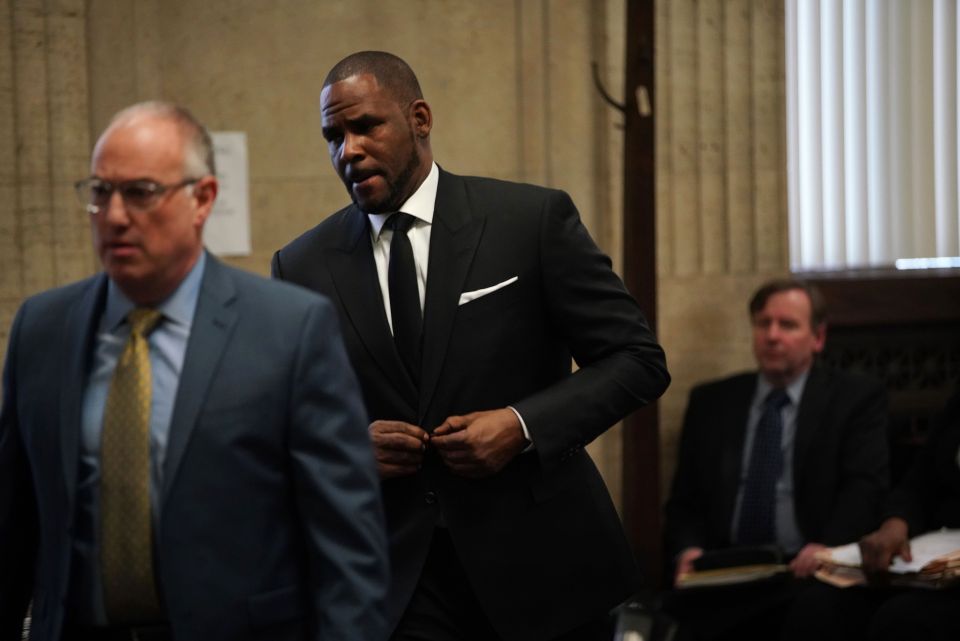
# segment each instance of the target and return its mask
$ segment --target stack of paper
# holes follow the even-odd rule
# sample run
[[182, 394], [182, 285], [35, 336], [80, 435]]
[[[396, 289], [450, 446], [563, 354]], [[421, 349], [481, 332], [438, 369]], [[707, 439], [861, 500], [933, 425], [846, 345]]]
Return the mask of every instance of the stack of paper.
[[[910, 540], [912, 562], [907, 562], [897, 555], [888, 571], [891, 585], [930, 588], [938, 588], [960, 582], [960, 529], [944, 529], [923, 534]], [[865, 584], [866, 580], [861, 568], [861, 558], [858, 543], [828, 549], [816, 554], [822, 565], [815, 575], [822, 581], [841, 587]]]

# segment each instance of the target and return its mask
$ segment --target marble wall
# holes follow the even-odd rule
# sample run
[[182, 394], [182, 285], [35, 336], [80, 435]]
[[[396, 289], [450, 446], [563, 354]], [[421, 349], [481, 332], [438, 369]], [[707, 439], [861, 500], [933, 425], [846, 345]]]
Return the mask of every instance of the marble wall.
[[0, 340], [5, 348], [7, 333], [14, 313], [24, 295], [71, 281], [92, 271], [94, 265], [87, 228], [86, 214], [75, 204], [71, 183], [86, 173], [90, 141], [87, 104], [86, 43], [84, 1], [3, 0], [0, 4], [0, 179]]
[[[88, 275], [96, 268], [83, 212], [74, 201], [70, 184], [87, 173], [89, 147], [115, 110], [141, 99], [162, 98], [185, 103], [214, 130], [245, 130], [249, 145], [253, 254], [229, 262], [265, 274], [274, 250], [348, 201], [330, 166], [319, 129], [318, 92], [325, 72], [337, 59], [359, 48], [388, 49], [407, 59], [417, 71], [435, 116], [433, 144], [437, 161], [451, 171], [535, 182], [569, 190], [598, 243], [621, 264], [622, 147], [619, 115], [602, 103], [592, 85], [589, 63], [598, 62], [604, 84], [616, 96], [622, 95], [625, 0], [278, 0], [272, 3], [255, 0], [0, 0], [0, 345], [4, 345], [12, 316], [24, 295]], [[783, 10], [781, 0], [657, 0], [656, 80], [659, 331], [675, 381], [661, 405], [664, 482], [670, 481], [682, 413], [692, 383], [752, 366], [745, 300], [760, 281], [787, 270]], [[590, 448], [616, 497], [620, 483], [619, 431], [614, 429]]]
[[661, 442], [664, 489], [672, 476], [682, 418], [690, 388], [696, 383], [753, 367], [746, 301], [762, 281], [788, 272], [787, 239], [784, 26], [782, 0], [658, 0], [656, 46], [657, 99], [657, 225], [659, 334], [667, 353], [674, 381], [661, 403]]
[[[570, 191], [595, 239], [619, 262], [621, 241], [621, 133], [616, 127], [619, 115], [601, 102], [592, 84], [590, 63], [597, 61], [605, 84], [616, 94], [623, 86], [624, 0], [275, 0], [0, 0], [0, 239], [0, 344], [4, 345], [12, 317], [23, 296], [89, 275], [96, 269], [84, 213], [74, 200], [71, 183], [87, 174], [90, 146], [115, 111], [136, 101], [158, 98], [184, 103], [214, 131], [240, 130], [248, 135], [253, 254], [228, 262], [266, 275], [273, 251], [347, 202], [347, 194], [331, 169], [319, 127], [318, 94], [326, 70], [343, 56], [358, 49], [386, 49], [404, 57], [417, 72], [436, 119], [432, 139], [436, 160], [447, 170], [551, 185]], [[590, 448], [615, 494], [619, 495], [620, 447], [616, 429]]]

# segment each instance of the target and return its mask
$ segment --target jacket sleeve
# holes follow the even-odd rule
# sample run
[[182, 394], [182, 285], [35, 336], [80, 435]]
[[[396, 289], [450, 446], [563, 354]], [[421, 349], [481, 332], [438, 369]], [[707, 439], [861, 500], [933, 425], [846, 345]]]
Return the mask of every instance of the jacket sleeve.
[[37, 552], [37, 518], [34, 493], [29, 468], [18, 425], [16, 378], [17, 362], [17, 344], [22, 313], [22, 308], [14, 322], [9, 343], [3, 379], [3, 405], [0, 411], [0, 641], [19, 641], [24, 618], [32, 591], [34, 566]]
[[388, 577], [387, 545], [379, 482], [367, 429], [367, 419], [357, 382], [344, 350], [334, 310], [324, 301], [318, 301], [304, 322], [295, 369], [295, 385], [291, 393], [291, 430], [289, 441], [296, 497], [308, 545], [312, 611], [316, 622], [317, 637], [333, 641], [378, 640], [386, 637], [384, 601]]
[[543, 300], [551, 326], [562, 335], [578, 367], [577, 371], [514, 405], [528, 426], [544, 467], [556, 465], [572, 452], [581, 449], [615, 423], [634, 410], [657, 399], [666, 389], [670, 380], [664, 355], [636, 302], [612, 269], [610, 259], [597, 247], [584, 226], [570, 197], [562, 192], [552, 190], [544, 200], [540, 214], [539, 252], [541, 265]]
[[845, 425], [836, 427], [845, 430], [838, 457], [839, 472], [837, 494], [824, 526], [822, 544], [839, 545], [854, 541], [879, 526], [880, 505], [889, 487], [889, 448], [887, 430], [887, 403], [885, 391], [879, 383], [872, 380], [858, 385], [859, 389], [851, 388], [844, 394], [850, 404], [845, 414]]
[[684, 418], [676, 468], [669, 496], [665, 506], [664, 541], [668, 562], [683, 550], [690, 547], [706, 547], [708, 539], [706, 517], [711, 508], [706, 503], [712, 499], [701, 495], [699, 479], [701, 466], [698, 460], [705, 447], [702, 437], [704, 426], [710, 424], [707, 420], [702, 388], [694, 388], [691, 392]]

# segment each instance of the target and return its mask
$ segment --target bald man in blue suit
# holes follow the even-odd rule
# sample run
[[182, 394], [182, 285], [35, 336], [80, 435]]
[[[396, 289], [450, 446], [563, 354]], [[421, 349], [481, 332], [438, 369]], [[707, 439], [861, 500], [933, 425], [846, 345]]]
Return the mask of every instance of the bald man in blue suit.
[[[0, 640], [17, 641], [27, 604], [32, 600], [32, 640], [101, 641], [120, 639], [205, 641], [337, 639], [379, 641], [386, 635], [382, 606], [388, 577], [383, 516], [378, 481], [358, 385], [342, 345], [335, 311], [323, 297], [225, 266], [203, 250], [201, 231], [218, 191], [209, 134], [185, 109], [163, 103], [146, 103], [119, 113], [98, 141], [92, 159], [92, 176], [76, 185], [89, 211], [95, 246], [105, 271], [81, 282], [33, 296], [23, 304], [12, 327], [5, 371], [0, 441]], [[107, 539], [107, 500], [121, 490], [107, 482], [107, 423], [117, 423], [111, 408], [114, 375], [139, 336], [147, 340], [149, 358], [147, 421], [128, 419], [127, 431], [142, 424], [149, 453], [132, 448], [146, 462], [139, 477], [132, 460], [119, 459], [149, 492], [124, 494], [124, 500], [143, 509], [124, 508], [123, 524], [145, 524], [134, 561], [108, 572], [122, 537]], [[132, 329], [141, 314], [160, 319], [153, 331]]]

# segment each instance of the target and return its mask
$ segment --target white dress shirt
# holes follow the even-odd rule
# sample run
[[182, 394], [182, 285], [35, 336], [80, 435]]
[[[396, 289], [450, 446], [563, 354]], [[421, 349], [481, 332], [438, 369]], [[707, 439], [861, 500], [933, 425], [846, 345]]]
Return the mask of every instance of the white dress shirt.
[[[424, 307], [429, 253], [430, 238], [440, 171], [434, 162], [428, 175], [420, 186], [398, 210], [414, 217], [415, 221], [407, 233], [413, 253], [416, 270], [421, 313]], [[382, 214], [368, 214], [373, 251], [383, 302], [391, 333], [393, 329], [388, 280], [388, 268], [393, 230], [383, 227], [392, 213]]]

